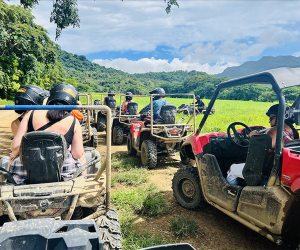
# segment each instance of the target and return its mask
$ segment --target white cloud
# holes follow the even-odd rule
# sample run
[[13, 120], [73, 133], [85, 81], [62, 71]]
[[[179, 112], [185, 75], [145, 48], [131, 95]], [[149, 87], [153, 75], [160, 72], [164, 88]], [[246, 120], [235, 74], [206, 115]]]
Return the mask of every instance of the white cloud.
[[[166, 3], [162, 0], [154, 1], [82, 1], [78, 0], [78, 7], [81, 20], [80, 28], [69, 28], [63, 31], [61, 37], [57, 42], [66, 51], [78, 54], [88, 54], [100, 52], [120, 52], [133, 51], [139, 53], [143, 58], [143, 52], [153, 52], [154, 57], [157, 46], [165, 46], [169, 48], [174, 59], [170, 61], [145, 58], [135, 61], [120, 58], [112, 60], [97, 59], [97, 63], [129, 72], [167, 71], [180, 69], [185, 70], [200, 70], [211, 73], [218, 73], [228, 66], [241, 64], [249, 58], [258, 57], [266, 50], [272, 48], [280, 48], [281, 53], [285, 45], [291, 42], [299, 41], [298, 27], [300, 22], [300, 1], [179, 1], [180, 8], [174, 7], [168, 16], [165, 12]], [[52, 6], [52, 1], [40, 1], [33, 13], [36, 17], [36, 22], [47, 29], [51, 38], [55, 38], [55, 25], [49, 22]], [[295, 54], [300, 55], [297, 48], [295, 48]]]
[[231, 63], [220, 65], [218, 63], [211, 67], [208, 63], [202, 64], [197, 63], [185, 62], [175, 57], [170, 63], [168, 60], [157, 59], [153, 58], [145, 58], [135, 61], [129, 60], [125, 58], [121, 58], [112, 60], [108, 60], [96, 59], [92, 61], [102, 66], [114, 68], [129, 73], [135, 73], [158, 72], [162, 72], [162, 71], [166, 72], [180, 70], [185, 70], [189, 71], [194, 70], [206, 72], [211, 74], [215, 74], [223, 71], [227, 67], [233, 66], [237, 66], [237, 64]]

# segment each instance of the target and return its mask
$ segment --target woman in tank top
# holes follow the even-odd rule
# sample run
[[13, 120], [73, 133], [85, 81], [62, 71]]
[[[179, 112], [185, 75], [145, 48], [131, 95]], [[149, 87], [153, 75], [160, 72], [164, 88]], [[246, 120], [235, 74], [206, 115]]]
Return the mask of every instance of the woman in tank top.
[[[81, 127], [78, 120], [71, 115], [69, 111], [59, 110], [35, 110], [27, 113], [22, 120], [16, 135], [11, 145], [12, 154], [11, 154], [10, 159], [12, 162], [9, 168], [9, 171], [14, 174], [14, 179], [17, 184], [24, 184], [26, 179], [27, 174], [18, 156], [22, 138], [24, 134], [30, 132], [38, 130], [53, 131], [63, 134], [66, 140], [69, 149], [67, 159], [61, 169], [61, 176], [64, 181], [71, 179], [73, 174], [85, 161]], [[51, 90], [47, 105], [73, 105], [77, 104], [77, 97], [78, 93], [72, 85], [66, 84], [59, 84]]]

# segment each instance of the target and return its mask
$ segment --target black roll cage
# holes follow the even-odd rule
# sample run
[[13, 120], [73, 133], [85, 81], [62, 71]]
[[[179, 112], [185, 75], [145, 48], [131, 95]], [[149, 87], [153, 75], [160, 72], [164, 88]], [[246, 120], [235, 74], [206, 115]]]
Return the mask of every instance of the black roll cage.
[[300, 68], [288, 68], [284, 67], [263, 72], [244, 77], [238, 78], [223, 82], [216, 86], [216, 89], [208, 106], [207, 110], [204, 115], [202, 119], [196, 132], [196, 135], [199, 135], [218, 96], [220, 91], [227, 88], [248, 84], [271, 84], [273, 90], [276, 94], [278, 98], [279, 102], [279, 109], [277, 122], [277, 126], [276, 143], [275, 152], [274, 163], [267, 186], [270, 186], [274, 185], [277, 176], [280, 169], [280, 158], [282, 154], [283, 143], [282, 141], [284, 124], [285, 106], [285, 98], [281, 89], [300, 85]]

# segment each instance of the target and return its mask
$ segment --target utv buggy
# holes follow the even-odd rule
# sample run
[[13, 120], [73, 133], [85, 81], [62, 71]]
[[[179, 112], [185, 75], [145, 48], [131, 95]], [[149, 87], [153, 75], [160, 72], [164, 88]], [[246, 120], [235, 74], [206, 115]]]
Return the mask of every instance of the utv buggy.
[[[194, 105], [192, 103], [189, 105], [183, 104], [178, 107], [177, 113], [181, 113], [185, 115], [192, 115], [194, 112]], [[199, 112], [201, 113], [196, 112], [196, 114], [205, 114], [206, 110], [208, 109], [206, 108], [208, 107], [204, 106], [199, 110], [199, 109], [198, 107]], [[214, 107], [213, 107], [210, 112], [210, 115], [214, 114], [216, 110]]]
[[[293, 140], [283, 143], [283, 135], [284, 119], [292, 118], [298, 126], [300, 122], [300, 97], [297, 98], [291, 108], [285, 105], [285, 100], [282, 89], [300, 85], [300, 68], [279, 68], [241, 78], [230, 80], [217, 85], [216, 90], [208, 107], [208, 111], [204, 116], [196, 132], [184, 142], [181, 148], [181, 154], [187, 159], [195, 159], [197, 167], [186, 167], [178, 170], [172, 181], [173, 194], [179, 204], [188, 209], [204, 208], [208, 203], [216, 208], [277, 244], [298, 245], [300, 240], [300, 140]], [[249, 127], [239, 122], [233, 122], [228, 127], [227, 132], [209, 133], [201, 135], [200, 133], [205, 123], [218, 95], [222, 89], [247, 84], [271, 84], [279, 100], [279, 109], [277, 120], [276, 146], [273, 154], [269, 153], [272, 146], [270, 135], [262, 132], [262, 126]], [[239, 185], [230, 185], [225, 180], [229, 167], [234, 163], [241, 163], [246, 162], [243, 171], [244, 183], [240, 181]], [[249, 138], [249, 132], [254, 129], [261, 131], [258, 135], [254, 135]], [[243, 129], [236, 130], [236, 125], [243, 125]], [[263, 179], [268, 180], [266, 185], [261, 184]]]
[[[175, 105], [170, 104], [162, 106], [160, 113], [162, 120], [158, 121], [153, 121], [153, 96], [158, 95], [153, 93], [150, 97], [151, 109], [150, 114], [142, 116], [140, 121], [132, 122], [130, 131], [127, 140], [127, 148], [128, 154], [133, 156], [140, 152], [141, 156], [142, 165], [151, 168], [155, 168], [157, 164], [157, 155], [163, 155], [168, 156], [173, 155], [178, 151], [182, 142], [189, 137], [189, 132], [193, 132], [195, 127], [195, 115], [191, 115], [185, 124], [180, 124], [186, 118], [181, 118], [179, 121], [175, 122], [177, 113]], [[167, 96], [182, 95], [188, 95], [195, 96], [192, 94], [166, 94]], [[188, 123], [193, 119], [193, 125]]]
[[[140, 116], [141, 115], [137, 114], [138, 108], [138, 103], [136, 102], [129, 102], [127, 106], [128, 111], [125, 111], [127, 112], [121, 110], [121, 106], [119, 106], [117, 114], [112, 124], [112, 142], [115, 144], [119, 145], [123, 143], [124, 136], [126, 138], [127, 138], [130, 132], [131, 124], [134, 122], [140, 121]], [[120, 94], [120, 104], [121, 102], [122, 94], [121, 96]]]
[[[106, 111], [99, 111], [97, 115], [97, 131], [100, 132], [106, 131], [107, 126], [106, 119]], [[116, 100], [114, 99], [110, 99], [106, 101], [106, 107], [107, 105], [110, 109], [112, 114], [112, 119], [116, 118], [118, 110], [116, 106]], [[101, 103], [104, 103], [104, 100], [103, 95], [107, 95], [109, 93], [103, 93], [105, 94], [101, 94]], [[116, 92], [115, 94], [117, 94]]]
[[[97, 130], [95, 127], [96, 123], [97, 125], [97, 119], [96, 121], [98, 111], [96, 110], [87, 110], [83, 112], [83, 118], [80, 122], [81, 124], [83, 137], [83, 141], [84, 145], [90, 147], [97, 148], [98, 144], [98, 139]], [[79, 96], [86, 97], [86, 105], [92, 105], [92, 95], [90, 94], [79, 94]]]
[[[62, 134], [49, 131], [35, 131], [24, 135], [20, 148], [20, 157], [27, 172], [27, 185], [16, 185], [12, 175], [3, 167], [0, 171], [1, 176], [6, 179], [1, 185], [0, 208], [1, 222], [0, 249], [7, 249], [107, 249], [121, 249], [121, 239], [119, 222], [116, 211], [110, 207], [111, 163], [111, 131], [107, 132], [107, 145], [106, 158], [101, 168], [96, 171], [90, 170], [89, 166], [101, 159], [95, 156], [74, 173], [72, 180], [62, 182], [60, 172], [61, 167], [67, 155], [66, 141]], [[105, 106], [86, 105], [80, 106], [56, 106], [48, 105], [46, 109], [58, 109], [105, 110], [107, 117], [107, 123], [110, 127], [111, 119], [111, 113], [109, 107]], [[45, 109], [45, 106], [25, 106], [18, 106], [18, 109], [30, 110]], [[12, 110], [17, 106], [0, 106], [0, 109]], [[82, 177], [81, 173], [88, 168], [88, 174]], [[41, 218], [49, 218], [44, 220], [33, 220]], [[21, 220], [30, 220], [25, 223]], [[102, 175], [105, 169], [106, 175]]]

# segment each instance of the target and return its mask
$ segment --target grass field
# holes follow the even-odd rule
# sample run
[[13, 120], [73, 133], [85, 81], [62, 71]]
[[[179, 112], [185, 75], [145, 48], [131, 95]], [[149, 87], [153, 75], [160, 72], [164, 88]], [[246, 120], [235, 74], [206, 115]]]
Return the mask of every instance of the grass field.
[[[229, 124], [238, 121], [244, 123], [249, 126], [258, 125], [269, 126], [268, 119], [265, 113], [270, 106], [274, 104], [269, 102], [238, 101], [230, 100], [217, 100], [215, 104], [216, 112], [215, 114], [209, 116], [205, 125], [201, 133], [214, 132], [220, 131], [225, 132]], [[187, 104], [192, 103], [192, 99], [172, 98], [166, 97], [166, 99], [172, 104], [176, 105], [177, 107], [184, 103]], [[139, 105], [139, 110], [151, 102], [149, 97], [135, 97], [133, 98]], [[196, 128], [198, 127], [203, 116], [204, 115], [196, 115]], [[97, 93], [92, 93], [93, 97], [93, 100], [97, 99], [101, 99], [101, 94]], [[120, 103], [120, 96], [116, 94], [115, 98], [118, 106]], [[176, 120], [178, 120], [182, 117], [187, 117], [180, 114], [178, 114]], [[209, 100], [203, 99], [204, 103], [208, 106]], [[106, 95], [103, 95], [102, 98], [103, 100]], [[184, 124], [187, 120], [183, 122]]]

